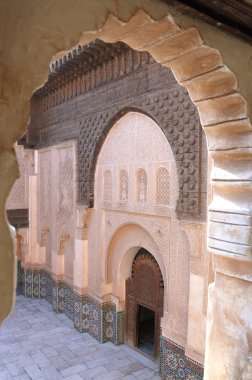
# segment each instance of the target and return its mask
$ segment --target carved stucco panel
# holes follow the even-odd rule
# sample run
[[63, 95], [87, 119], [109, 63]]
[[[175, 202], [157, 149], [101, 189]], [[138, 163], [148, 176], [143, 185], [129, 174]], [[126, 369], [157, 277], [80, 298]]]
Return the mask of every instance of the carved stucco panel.
[[51, 228], [52, 218], [51, 211], [52, 207], [51, 196], [52, 187], [51, 178], [51, 149], [46, 151], [39, 152], [38, 157], [38, 241], [40, 245], [46, 245], [47, 235], [51, 234]]
[[73, 246], [74, 234], [74, 205], [75, 197], [74, 154], [74, 150], [73, 146], [69, 146], [65, 147], [58, 147], [58, 154], [59, 166], [58, 175], [57, 198], [57, 225], [58, 249], [58, 253], [64, 254], [65, 249], [66, 245], [70, 245], [73, 251], [74, 244]]
[[6, 209], [25, 209], [29, 208], [29, 175], [32, 175], [34, 171], [34, 152], [31, 150], [25, 150], [23, 146], [15, 144], [14, 147], [19, 168], [19, 177], [16, 181], [7, 200]]
[[[146, 205], [156, 205], [157, 201], [157, 176], [159, 169], [166, 170], [169, 174], [170, 190], [168, 185], [167, 188], [168, 194], [165, 199], [170, 199], [169, 207], [175, 208], [178, 195], [178, 178], [177, 169], [173, 153], [163, 133], [157, 124], [150, 118], [142, 114], [133, 112], [129, 112], [116, 123], [109, 133], [99, 156], [96, 169], [96, 173], [97, 179], [95, 189], [95, 201], [102, 199], [106, 201], [104, 207], [125, 209], [134, 203], [141, 213], [145, 203]], [[127, 176], [127, 205], [117, 203], [122, 200], [120, 194], [121, 190], [121, 173], [123, 169]], [[110, 192], [108, 195], [108, 172], [110, 177]], [[102, 187], [104, 193], [103, 197], [101, 195]], [[100, 178], [103, 177], [103, 184]], [[112, 201], [118, 204], [111, 204]], [[162, 210], [162, 205], [158, 208]]]
[[150, 216], [138, 214], [132, 214], [117, 212], [110, 211], [107, 210], [104, 212], [105, 238], [106, 253], [109, 249], [109, 244], [112, 238], [115, 234], [117, 230], [121, 228], [123, 225], [130, 224], [134, 223], [144, 228], [154, 239], [157, 245], [161, 251], [164, 251], [167, 246], [169, 246], [170, 234], [170, 220], [153, 216]]

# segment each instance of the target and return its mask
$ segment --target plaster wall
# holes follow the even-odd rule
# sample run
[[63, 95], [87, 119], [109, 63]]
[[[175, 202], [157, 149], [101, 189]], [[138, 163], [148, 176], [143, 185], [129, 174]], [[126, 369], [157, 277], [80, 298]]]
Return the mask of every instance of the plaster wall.
[[38, 172], [37, 176], [38, 186], [34, 191], [37, 195], [37, 210], [33, 216], [33, 220], [37, 220], [36, 239], [36, 243], [39, 247], [43, 247], [45, 251], [45, 268], [57, 276], [62, 276], [66, 278], [67, 282], [71, 283], [73, 279], [73, 267], [75, 240], [75, 207], [76, 191], [75, 168], [75, 144], [71, 142], [70, 142], [38, 151]]

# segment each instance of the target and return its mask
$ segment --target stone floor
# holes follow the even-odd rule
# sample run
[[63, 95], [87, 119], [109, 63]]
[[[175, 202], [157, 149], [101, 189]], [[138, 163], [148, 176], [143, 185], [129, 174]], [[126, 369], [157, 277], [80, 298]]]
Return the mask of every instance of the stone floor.
[[78, 380], [84, 379], [107, 380], [120, 379], [129, 380], [144, 379], [161, 380], [157, 373], [157, 365], [139, 353], [124, 345], [116, 346], [111, 343], [102, 344], [89, 335], [79, 333], [73, 326], [73, 322], [63, 314], [56, 314], [52, 311], [52, 307], [46, 300], [30, 299], [19, 295], [16, 299], [16, 305], [10, 318], [6, 320], [0, 330], [0, 379], [51, 379], [55, 380], [59, 379]]

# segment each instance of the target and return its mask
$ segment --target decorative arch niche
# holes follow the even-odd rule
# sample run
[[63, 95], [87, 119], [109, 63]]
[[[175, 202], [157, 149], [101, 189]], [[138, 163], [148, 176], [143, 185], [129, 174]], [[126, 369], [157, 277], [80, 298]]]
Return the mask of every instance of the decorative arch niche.
[[[122, 116], [110, 129], [106, 137], [102, 139], [103, 143], [100, 149], [99, 154], [96, 158], [96, 166], [93, 184], [94, 190], [94, 208], [98, 207], [99, 202], [102, 198], [109, 208], [115, 207], [115, 201], [120, 203], [116, 207], [123, 207], [124, 211], [134, 206], [136, 210], [140, 206], [145, 208], [149, 206], [158, 206], [157, 212], [168, 212], [167, 206], [168, 206], [166, 189], [162, 188], [167, 184], [167, 175], [172, 177], [169, 189], [167, 191], [169, 196], [172, 191], [169, 204], [170, 209], [175, 210], [179, 200], [182, 204], [184, 193], [178, 190], [181, 183], [181, 176], [178, 175], [179, 168], [170, 143], [162, 128], [151, 118], [140, 112], [131, 111]], [[158, 183], [159, 196], [161, 190], [164, 199], [163, 204], [156, 202], [156, 189]], [[190, 217], [199, 217], [197, 211], [194, 215], [193, 211]], [[161, 183], [157, 172], [162, 174]], [[110, 196], [107, 195], [108, 182]], [[112, 201], [112, 188], [114, 197]], [[112, 175], [113, 177], [113, 187], [112, 184]], [[166, 209], [162, 210], [165, 205]], [[103, 176], [103, 184], [101, 179]]]
[[136, 254], [141, 247], [152, 253], [159, 265], [162, 275], [164, 283], [164, 286], [168, 286], [167, 280], [166, 270], [163, 258], [160, 252], [157, 244], [154, 239], [146, 229], [139, 225], [130, 223], [119, 227], [114, 233], [107, 247], [106, 262], [106, 283], [110, 284], [113, 283], [113, 293], [118, 296], [120, 302], [125, 301], [125, 281], [130, 277], [134, 258]]

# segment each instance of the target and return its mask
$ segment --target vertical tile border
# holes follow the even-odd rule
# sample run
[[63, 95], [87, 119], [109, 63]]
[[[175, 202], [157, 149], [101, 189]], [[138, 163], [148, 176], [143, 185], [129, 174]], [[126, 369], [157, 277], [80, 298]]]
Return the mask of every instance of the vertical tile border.
[[27, 297], [32, 297], [33, 293], [33, 273], [31, 269], [25, 269], [25, 294], [23, 294]]
[[35, 298], [40, 298], [40, 271], [33, 270], [32, 273], [32, 297]]
[[21, 265], [21, 260], [19, 259], [17, 259], [17, 286], [21, 284], [22, 284], [22, 279], [23, 269]]
[[46, 293], [47, 277], [46, 272], [43, 270], [41, 270], [40, 273], [40, 298], [46, 298]]
[[84, 303], [82, 307], [82, 314], [83, 328], [85, 332], [87, 332], [99, 341], [102, 342], [102, 306], [99, 302], [92, 298], [88, 296], [84, 298]]
[[125, 343], [125, 312], [123, 311], [116, 313], [116, 324], [115, 328], [116, 334], [116, 339], [114, 343], [117, 345], [119, 345]]
[[106, 342], [110, 341], [114, 343], [116, 343], [116, 334], [117, 336], [116, 329], [116, 305], [110, 302], [108, 302], [102, 304], [102, 342]]
[[80, 333], [84, 332], [83, 330], [82, 313], [82, 309], [85, 297], [74, 293], [74, 298], [73, 302], [74, 304], [73, 308], [74, 316], [74, 326]]

